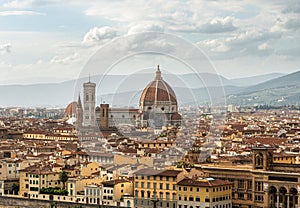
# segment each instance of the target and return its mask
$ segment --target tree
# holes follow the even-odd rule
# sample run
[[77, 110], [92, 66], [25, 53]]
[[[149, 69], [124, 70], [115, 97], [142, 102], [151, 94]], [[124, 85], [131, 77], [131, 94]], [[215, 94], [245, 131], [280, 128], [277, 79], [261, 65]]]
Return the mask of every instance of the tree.
[[65, 184], [68, 180], [68, 177], [67, 172], [63, 171], [61, 172], [60, 173], [59, 178], [60, 180], [63, 184], [63, 189], [65, 189]]

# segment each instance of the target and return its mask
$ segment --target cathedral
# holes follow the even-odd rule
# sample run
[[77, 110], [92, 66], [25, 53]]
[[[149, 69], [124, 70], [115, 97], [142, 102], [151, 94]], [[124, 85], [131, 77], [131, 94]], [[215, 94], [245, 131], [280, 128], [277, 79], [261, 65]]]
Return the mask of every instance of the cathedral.
[[123, 125], [129, 125], [135, 127], [136, 129], [147, 128], [160, 129], [164, 126], [172, 125], [177, 127], [181, 125], [181, 116], [178, 112], [178, 105], [176, 96], [173, 90], [167, 82], [163, 80], [162, 73], [158, 65], [155, 75], [154, 80], [147, 85], [142, 92], [139, 103], [139, 108], [112, 108], [107, 104], [101, 104], [96, 107], [96, 84], [89, 81], [83, 84], [83, 104], [82, 106], [80, 95], [76, 104], [76, 110], [71, 111], [76, 113], [76, 127], [80, 130], [92, 130], [98, 128], [103, 130]]

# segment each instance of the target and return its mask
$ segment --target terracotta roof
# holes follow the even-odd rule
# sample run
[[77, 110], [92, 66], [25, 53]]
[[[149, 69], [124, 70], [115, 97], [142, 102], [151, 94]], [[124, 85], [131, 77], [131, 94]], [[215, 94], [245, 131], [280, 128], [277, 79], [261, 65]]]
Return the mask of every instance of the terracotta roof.
[[155, 78], [155, 80], [150, 82], [143, 91], [140, 100], [140, 104], [141, 106], [146, 105], [153, 105], [154, 103], [161, 102], [169, 102], [176, 105], [177, 103], [176, 95], [175, 94], [173, 90], [169, 85], [167, 82], [165, 82], [160, 76]]
[[217, 179], [202, 179], [198, 180], [189, 178], [185, 178], [177, 183], [177, 185], [187, 186], [202, 187], [213, 187], [226, 185], [230, 185], [231, 183], [229, 182]]
[[178, 175], [178, 174], [182, 172], [181, 170], [165, 170], [156, 174], [158, 176], [167, 176], [174, 177]]

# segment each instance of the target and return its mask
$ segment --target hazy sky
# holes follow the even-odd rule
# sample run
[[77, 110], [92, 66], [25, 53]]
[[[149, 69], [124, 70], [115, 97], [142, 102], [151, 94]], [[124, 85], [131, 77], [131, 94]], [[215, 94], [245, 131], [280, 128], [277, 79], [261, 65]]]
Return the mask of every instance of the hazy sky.
[[[105, 44], [109, 44], [112, 40], [132, 34], [149, 31], [160, 32], [178, 36], [198, 46], [207, 56], [215, 67], [218, 73], [228, 78], [244, 77], [275, 72], [286, 73], [300, 70], [300, 0], [294, 0], [202, 0], [173, 0], [167, 1], [151, 0], [127, 0], [123, 1], [119, 0], [0, 0], [0, 84], [7, 84], [47, 82], [57, 82], [77, 78], [91, 56]], [[159, 50], [167, 52], [171, 47], [167, 40], [154, 39], [146, 43], [139, 36], [130, 43], [147, 49], [147, 44], [158, 46]], [[130, 62], [123, 66], [123, 72], [130, 71]], [[145, 68], [149, 67], [150, 63], [145, 64]]]

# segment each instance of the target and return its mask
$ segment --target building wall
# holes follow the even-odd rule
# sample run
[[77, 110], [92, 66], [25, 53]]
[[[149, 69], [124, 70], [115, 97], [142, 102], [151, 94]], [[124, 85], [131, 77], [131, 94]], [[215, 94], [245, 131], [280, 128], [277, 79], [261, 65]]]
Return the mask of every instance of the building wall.
[[96, 84], [94, 83], [89, 82], [83, 84], [83, 126], [86, 126], [95, 127], [96, 118], [95, 113], [95, 103], [96, 105], [95, 96], [95, 90]]
[[176, 177], [162, 176], [135, 176], [134, 184], [135, 196], [135, 206], [138, 207], [153, 207], [153, 203], [150, 201], [155, 197], [159, 200], [158, 207], [168, 207], [172, 208], [177, 206], [176, 199]]
[[124, 194], [128, 195], [133, 196], [133, 184], [130, 180], [130, 182], [125, 182], [119, 183], [115, 185], [114, 186], [114, 199], [115, 201], [120, 202], [122, 197], [123, 197]]
[[184, 186], [178, 185], [177, 188], [177, 192], [178, 208], [183, 208], [187, 206], [190, 208], [192, 207], [196, 208], [197, 206], [200, 207], [209, 207], [216, 208], [220, 206], [223, 207], [223, 206], [229, 208], [232, 206], [231, 197], [231, 185], [210, 186], [202, 187], [188, 186]]

